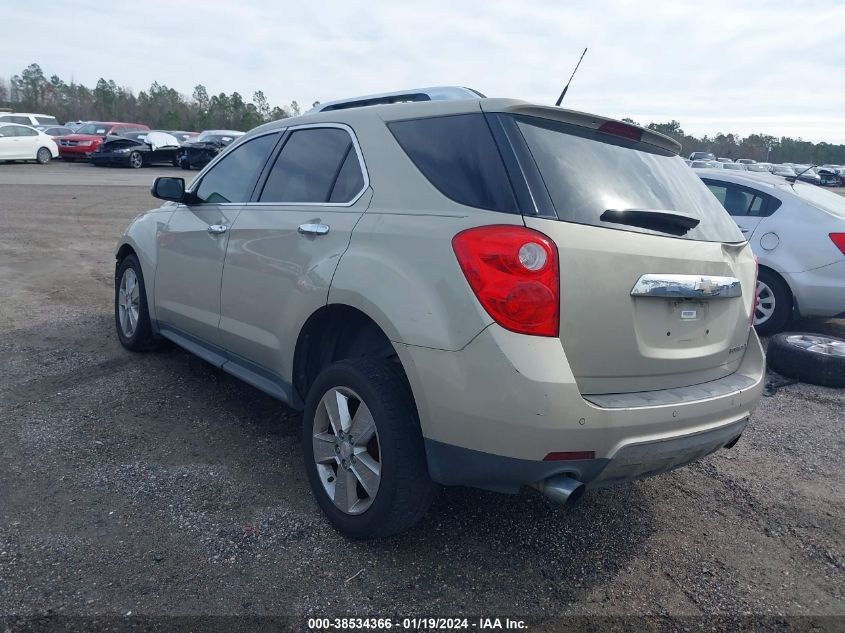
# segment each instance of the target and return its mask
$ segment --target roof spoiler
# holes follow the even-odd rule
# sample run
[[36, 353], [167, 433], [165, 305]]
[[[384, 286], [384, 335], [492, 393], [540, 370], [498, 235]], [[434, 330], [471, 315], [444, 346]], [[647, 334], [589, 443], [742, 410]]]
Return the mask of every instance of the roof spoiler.
[[323, 112], [369, 106], [407, 102], [438, 101], [476, 99], [485, 98], [485, 95], [474, 89], [456, 86], [441, 86], [425, 88], [411, 89], [337, 100], [320, 104], [311, 109], [308, 113]]

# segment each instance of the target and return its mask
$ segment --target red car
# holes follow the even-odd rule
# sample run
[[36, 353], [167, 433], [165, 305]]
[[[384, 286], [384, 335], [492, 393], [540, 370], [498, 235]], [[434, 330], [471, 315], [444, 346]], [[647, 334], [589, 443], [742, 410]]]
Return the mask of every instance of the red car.
[[149, 130], [148, 126], [142, 124], [115, 122], [89, 122], [80, 127], [74, 134], [56, 138], [61, 158], [68, 161], [81, 160], [87, 160], [90, 154], [96, 150], [107, 135], [122, 135], [132, 132]]

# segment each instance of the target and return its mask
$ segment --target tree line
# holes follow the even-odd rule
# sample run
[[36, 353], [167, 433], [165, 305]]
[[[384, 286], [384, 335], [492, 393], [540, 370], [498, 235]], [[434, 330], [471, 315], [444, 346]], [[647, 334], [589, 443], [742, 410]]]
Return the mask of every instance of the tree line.
[[[48, 78], [38, 64], [33, 63], [8, 81], [0, 77], [0, 107], [55, 115], [60, 121], [75, 120], [110, 120], [144, 123], [155, 129], [192, 130], [215, 129], [236, 129], [245, 131], [266, 122], [301, 114], [296, 100], [285, 106], [272, 106], [262, 91], [255, 91], [250, 102], [237, 92], [211, 95], [202, 84], [196, 86], [189, 97], [157, 82], [136, 94], [130, 89], [102, 77], [93, 89], [53, 75]], [[776, 137], [760, 133], [745, 137], [735, 134], [718, 134], [699, 138], [685, 133], [677, 120], [666, 123], [649, 123], [647, 127], [672, 137], [681, 144], [684, 157], [694, 151], [712, 151], [717, 157], [745, 158], [776, 163], [786, 162], [820, 164], [845, 164], [845, 144], [816, 143], [787, 137]], [[637, 123], [627, 117], [628, 122]]]
[[112, 80], [101, 78], [93, 89], [73, 81], [67, 82], [54, 74], [48, 78], [38, 64], [33, 63], [8, 81], [0, 76], [0, 107], [12, 108], [17, 111], [41, 113], [55, 116], [62, 122], [72, 120], [117, 121], [144, 123], [155, 129], [199, 131], [206, 129], [232, 129], [245, 131], [266, 122], [301, 114], [296, 100], [285, 106], [271, 106], [263, 92], [258, 89], [249, 102], [237, 92], [210, 95], [204, 85], [196, 85], [190, 98], [173, 89], [154, 81], [149, 89], [136, 93]]

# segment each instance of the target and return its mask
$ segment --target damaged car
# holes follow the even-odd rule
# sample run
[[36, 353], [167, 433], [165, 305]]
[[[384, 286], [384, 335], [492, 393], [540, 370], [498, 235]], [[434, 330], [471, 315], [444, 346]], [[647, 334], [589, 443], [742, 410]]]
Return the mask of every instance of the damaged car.
[[242, 136], [244, 132], [229, 130], [206, 130], [194, 139], [184, 142], [177, 154], [177, 164], [184, 169], [201, 169], [206, 165], [223, 149], [229, 145], [237, 138]]
[[134, 134], [135, 138], [124, 136], [109, 136], [89, 157], [90, 162], [97, 166], [118, 166], [129, 167], [137, 169], [147, 165], [157, 164], [176, 165], [177, 153], [180, 146], [178, 139], [171, 134], [154, 131], [143, 134]]

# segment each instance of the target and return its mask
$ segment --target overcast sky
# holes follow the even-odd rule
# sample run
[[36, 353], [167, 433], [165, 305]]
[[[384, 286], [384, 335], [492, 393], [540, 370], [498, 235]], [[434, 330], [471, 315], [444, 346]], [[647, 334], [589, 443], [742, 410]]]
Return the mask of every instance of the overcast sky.
[[613, 117], [629, 116], [640, 123], [678, 119], [687, 133], [760, 132], [845, 144], [845, 2], [838, 0], [591, 1], [476, 0], [446, 1], [291, 1], [141, 0], [132, 3], [79, 0], [29, 0], [9, 3], [0, 12], [0, 77], [9, 78], [34, 61], [50, 74], [93, 86], [101, 76], [138, 91], [156, 80], [189, 95], [196, 84], [203, 83], [211, 93], [239, 91], [247, 100], [260, 88], [274, 106], [296, 100], [303, 106], [348, 96], [430, 85], [466, 85], [487, 94], [553, 104], [585, 45], [589, 50], [563, 105]]

